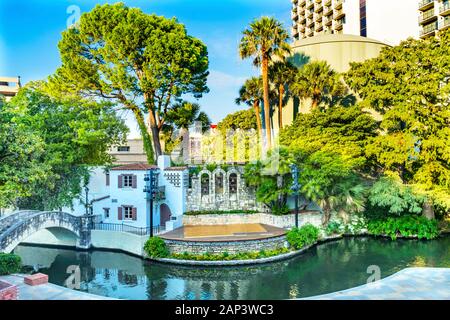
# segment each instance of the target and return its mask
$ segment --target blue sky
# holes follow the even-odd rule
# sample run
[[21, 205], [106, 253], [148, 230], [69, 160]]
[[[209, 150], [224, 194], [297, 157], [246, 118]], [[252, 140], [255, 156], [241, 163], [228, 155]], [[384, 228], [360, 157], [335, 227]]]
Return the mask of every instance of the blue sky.
[[[227, 114], [245, 107], [235, 106], [234, 100], [240, 86], [246, 78], [259, 72], [251, 64], [251, 60], [241, 61], [238, 55], [237, 47], [243, 29], [255, 18], [265, 15], [273, 16], [285, 24], [289, 31], [291, 0], [123, 0], [129, 6], [138, 7], [147, 13], [154, 13], [168, 17], [177, 17], [180, 22], [186, 25], [189, 34], [198, 37], [208, 46], [211, 72], [208, 82], [211, 92], [199, 101], [203, 108], [216, 123]], [[31, 80], [44, 79], [55, 71], [60, 62], [57, 44], [70, 16], [67, 10], [72, 4], [80, 7], [81, 13], [89, 11], [98, 3], [113, 3], [118, 1], [72, 0], [0, 0], [0, 75], [11, 76], [21, 75], [23, 84]], [[136, 125], [129, 123], [133, 132]]]

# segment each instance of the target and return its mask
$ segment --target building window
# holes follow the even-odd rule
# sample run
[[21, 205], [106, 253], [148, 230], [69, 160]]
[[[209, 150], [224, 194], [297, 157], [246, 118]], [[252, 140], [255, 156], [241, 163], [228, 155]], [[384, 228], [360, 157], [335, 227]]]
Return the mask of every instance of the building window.
[[133, 186], [133, 176], [131, 175], [123, 175], [123, 187], [128, 188], [126, 187], [132, 188]]
[[130, 152], [130, 147], [128, 146], [119, 146], [118, 148], [117, 146], [117, 151], [120, 152]]
[[367, 19], [366, 0], [360, 0], [360, 35], [364, 37], [367, 37]]
[[218, 194], [223, 194], [224, 190], [224, 180], [223, 173], [219, 173], [215, 175], [215, 193]]
[[107, 219], [110, 217], [110, 208], [103, 208], [104, 212], [104, 216], [106, 220]]
[[202, 196], [207, 195], [209, 195], [209, 176], [207, 174], [203, 174], [201, 177], [201, 194]]
[[108, 170], [105, 174], [106, 178], [106, 186], [109, 186], [110, 184], [110, 174]]
[[235, 173], [231, 173], [229, 177], [229, 193], [232, 194], [236, 194], [237, 192], [237, 174]]
[[124, 219], [127, 220], [133, 220], [133, 208], [130, 206], [125, 206], [123, 207], [124, 215]]

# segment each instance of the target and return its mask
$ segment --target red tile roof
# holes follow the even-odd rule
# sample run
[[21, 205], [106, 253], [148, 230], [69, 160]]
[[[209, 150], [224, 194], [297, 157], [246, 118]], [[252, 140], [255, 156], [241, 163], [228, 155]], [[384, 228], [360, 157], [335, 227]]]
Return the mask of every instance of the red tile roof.
[[155, 165], [151, 165], [143, 163], [136, 163], [132, 164], [128, 164], [115, 167], [110, 170], [117, 171], [145, 171], [149, 169], [155, 169], [158, 167]]

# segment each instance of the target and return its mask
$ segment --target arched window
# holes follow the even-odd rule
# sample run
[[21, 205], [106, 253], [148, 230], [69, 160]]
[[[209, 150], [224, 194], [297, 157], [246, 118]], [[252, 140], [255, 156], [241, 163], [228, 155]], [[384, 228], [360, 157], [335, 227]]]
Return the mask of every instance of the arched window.
[[229, 193], [232, 194], [236, 194], [237, 192], [237, 174], [235, 173], [231, 173], [229, 177]]
[[209, 187], [209, 175], [205, 173], [201, 175], [201, 195], [209, 195], [210, 192]]
[[215, 193], [218, 194], [223, 194], [224, 190], [224, 178], [223, 173], [220, 172], [215, 175]]

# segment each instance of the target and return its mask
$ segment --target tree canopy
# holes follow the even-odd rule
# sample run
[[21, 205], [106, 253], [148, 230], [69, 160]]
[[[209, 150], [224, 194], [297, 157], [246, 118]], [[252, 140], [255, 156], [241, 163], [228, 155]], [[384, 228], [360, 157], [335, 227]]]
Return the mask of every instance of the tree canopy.
[[[124, 141], [128, 130], [122, 119], [118, 118], [110, 104], [77, 99], [60, 100], [47, 94], [42, 83], [32, 83], [20, 90], [19, 94], [9, 103], [4, 106], [3, 119], [9, 119], [9, 127], [19, 135], [14, 142], [7, 142], [6, 145], [9, 150], [22, 141], [26, 147], [20, 153], [6, 158], [12, 160], [27, 160], [10, 173], [11, 178], [10, 182], [16, 181], [23, 188], [29, 188], [27, 192], [13, 195], [14, 205], [29, 209], [43, 209], [50, 210], [72, 205], [72, 200], [79, 195], [81, 186], [88, 175], [89, 166], [98, 166], [111, 164], [112, 159], [108, 152], [113, 145], [117, 145]], [[0, 173], [10, 172], [9, 168], [1, 168]], [[26, 133], [26, 137], [20, 137], [21, 132]]]
[[[74, 27], [64, 31], [59, 46], [62, 61], [62, 65], [51, 79], [55, 91], [71, 92], [103, 100], [110, 100], [132, 112], [139, 126], [149, 163], [153, 163], [162, 152], [159, 134], [166, 120], [167, 112], [182, 95], [191, 95], [198, 99], [209, 90], [206, 84], [208, 73], [208, 55], [206, 46], [199, 40], [187, 34], [185, 27], [174, 19], [167, 19], [161, 16], [145, 14], [140, 9], [126, 7], [123, 3], [98, 5], [91, 11], [82, 15], [78, 24]], [[150, 133], [144, 118], [149, 115]]]
[[384, 116], [381, 124], [382, 134], [374, 138], [367, 148], [367, 155], [376, 160], [385, 174], [399, 177], [403, 184], [415, 186], [415, 191], [427, 195], [429, 200], [450, 209], [450, 61], [450, 31], [448, 30], [437, 37], [421, 40], [410, 39], [393, 48], [384, 48], [378, 57], [362, 63], [353, 63], [351, 69], [345, 76], [346, 81], [360, 96], [364, 107], [378, 111]]

